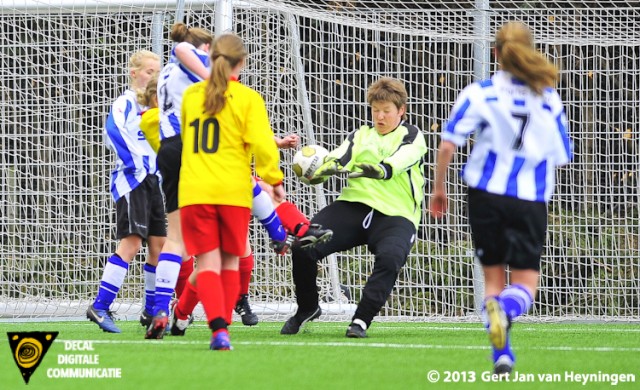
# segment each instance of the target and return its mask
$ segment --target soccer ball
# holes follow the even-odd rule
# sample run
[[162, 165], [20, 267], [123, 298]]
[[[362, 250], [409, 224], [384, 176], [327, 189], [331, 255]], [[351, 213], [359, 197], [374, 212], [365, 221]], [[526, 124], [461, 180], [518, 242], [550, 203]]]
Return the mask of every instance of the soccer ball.
[[307, 145], [309, 146], [304, 146], [294, 155], [292, 168], [297, 177], [304, 183], [309, 185], [314, 184], [318, 184], [322, 181], [315, 180], [311, 183], [312, 174], [323, 164], [325, 157], [329, 154], [328, 150], [321, 146], [317, 145]]

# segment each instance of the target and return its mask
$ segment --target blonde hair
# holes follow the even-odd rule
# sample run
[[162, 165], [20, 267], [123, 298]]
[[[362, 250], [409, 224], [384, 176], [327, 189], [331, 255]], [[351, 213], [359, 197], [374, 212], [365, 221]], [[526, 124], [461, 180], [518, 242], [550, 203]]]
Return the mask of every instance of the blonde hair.
[[210, 115], [215, 115], [223, 109], [226, 101], [224, 94], [227, 88], [230, 76], [233, 69], [242, 61], [246, 58], [247, 52], [242, 39], [234, 34], [228, 33], [220, 36], [213, 43], [211, 50], [211, 73], [206, 88], [205, 112]]
[[[153, 59], [160, 62], [160, 56], [153, 52], [148, 50], [141, 50], [136, 52], [130, 57], [129, 62], [129, 70], [139, 70], [143, 68], [144, 64], [144, 60], [149, 59]], [[129, 71], [129, 82], [132, 87], [134, 81]]]
[[500, 28], [496, 35], [496, 47], [498, 60], [502, 68], [524, 82], [537, 94], [541, 94], [546, 87], [554, 87], [558, 77], [558, 69], [541, 53], [535, 49], [532, 33], [527, 26], [520, 22], [508, 22]]
[[139, 91], [138, 90], [136, 95], [138, 103], [144, 106], [151, 108], [157, 107], [157, 90], [158, 74], [155, 74], [149, 81], [145, 90]]
[[[391, 102], [399, 109], [406, 106], [408, 95], [403, 82], [394, 78], [384, 77], [371, 84], [367, 92], [367, 101], [370, 105], [374, 102]], [[403, 118], [406, 117], [406, 112]]]
[[208, 31], [200, 28], [190, 27], [183, 23], [175, 23], [172, 27], [170, 35], [170, 39], [175, 42], [186, 42], [190, 43], [197, 48], [203, 44], [211, 44], [213, 40], [213, 35]]

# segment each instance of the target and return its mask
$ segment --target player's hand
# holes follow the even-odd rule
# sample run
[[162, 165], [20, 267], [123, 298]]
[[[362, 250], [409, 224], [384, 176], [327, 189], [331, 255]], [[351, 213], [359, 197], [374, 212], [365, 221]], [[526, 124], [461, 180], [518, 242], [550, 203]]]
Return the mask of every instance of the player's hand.
[[273, 199], [277, 202], [279, 203], [284, 201], [286, 197], [286, 193], [285, 191], [282, 183], [279, 184], [274, 186], [273, 187]]
[[300, 138], [298, 135], [294, 134], [290, 134], [282, 138], [276, 137], [275, 136], [276, 143], [279, 149], [287, 149], [294, 148], [299, 144]]
[[358, 178], [362, 177], [376, 179], [385, 179], [390, 177], [390, 172], [388, 172], [384, 165], [380, 164], [360, 163], [356, 163], [354, 167], [361, 170], [356, 172], [351, 172], [348, 176], [348, 178]]
[[435, 218], [442, 218], [446, 212], [448, 207], [448, 201], [447, 196], [445, 191], [439, 191], [435, 190], [431, 196], [429, 204], [429, 211], [431, 215]]
[[312, 180], [319, 178], [331, 176], [343, 171], [343, 167], [339, 163], [337, 159], [327, 157], [324, 162], [313, 174]]

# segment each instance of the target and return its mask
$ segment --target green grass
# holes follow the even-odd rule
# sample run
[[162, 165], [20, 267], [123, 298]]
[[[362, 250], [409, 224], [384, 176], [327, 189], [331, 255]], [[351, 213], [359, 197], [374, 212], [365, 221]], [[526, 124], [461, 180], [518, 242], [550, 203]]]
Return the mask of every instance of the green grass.
[[[23, 331], [59, 331], [58, 336], [26, 387], [12, 356], [7, 337], [0, 337], [0, 389], [110, 389], [114, 390], [135, 389], [350, 389], [533, 389], [634, 389], [640, 387], [640, 328], [636, 325], [608, 324], [543, 324], [515, 323], [512, 339], [517, 355], [516, 371], [521, 374], [533, 374], [535, 379], [517, 386], [513, 383], [491, 383], [487, 377], [491, 368], [487, 338], [480, 324], [458, 323], [374, 323], [367, 339], [357, 340], [344, 338], [346, 323], [313, 322], [300, 335], [284, 336], [278, 334], [282, 323], [263, 323], [251, 328], [235, 325], [231, 327], [233, 352], [208, 351], [209, 332], [201, 322], [193, 325], [184, 337], [167, 336], [161, 341], [143, 340], [143, 328], [136, 322], [117, 322], [124, 332], [120, 334], [102, 333], [93, 323], [85, 322], [0, 323], [0, 333]], [[121, 368], [121, 379], [56, 379], [47, 377], [50, 369], [55, 369], [92, 366], [58, 364], [60, 354], [99, 355], [99, 368]], [[610, 380], [584, 384], [565, 380], [565, 371], [585, 374], [635, 374], [635, 383], [620, 383], [613, 387]], [[65, 351], [65, 340], [91, 340], [94, 351]], [[562, 379], [557, 382], [545, 382], [537, 375], [559, 373]], [[434, 369], [441, 376], [437, 384], [430, 383], [426, 377]], [[443, 382], [447, 375], [452, 382]]]

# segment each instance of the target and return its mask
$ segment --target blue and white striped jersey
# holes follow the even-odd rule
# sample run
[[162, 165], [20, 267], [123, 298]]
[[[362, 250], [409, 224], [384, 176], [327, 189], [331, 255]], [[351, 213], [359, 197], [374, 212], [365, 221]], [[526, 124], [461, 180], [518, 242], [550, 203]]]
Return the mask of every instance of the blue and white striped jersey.
[[[158, 78], [158, 100], [160, 115], [160, 139], [162, 140], [180, 134], [182, 97], [185, 89], [189, 86], [202, 80], [198, 75], [192, 72], [183, 65], [176, 56], [174, 47], [172, 50], [169, 62], [161, 71]], [[191, 46], [191, 50], [195, 53], [205, 66], [209, 69], [210, 65], [209, 54], [186, 42], [179, 43]]]
[[114, 102], [107, 118], [104, 130], [104, 139], [108, 148], [116, 153], [116, 163], [110, 178], [110, 190], [114, 199], [117, 200], [134, 189], [144, 180], [147, 175], [156, 173], [156, 154], [146, 140], [139, 126], [142, 113], [146, 107], [141, 107], [137, 102], [136, 95], [133, 90], [127, 90]]
[[572, 159], [572, 145], [567, 132], [567, 122], [561, 98], [554, 89], [548, 88], [540, 95], [535, 94], [530, 88], [507, 72], [499, 71], [491, 79], [471, 84], [461, 92], [453, 108], [448, 122], [441, 136], [442, 140], [450, 141], [459, 146], [464, 145], [468, 137], [475, 132], [472, 152], [461, 173], [463, 179], [470, 187], [496, 194], [509, 196], [531, 201], [550, 201], [555, 185], [555, 167], [567, 164]]

